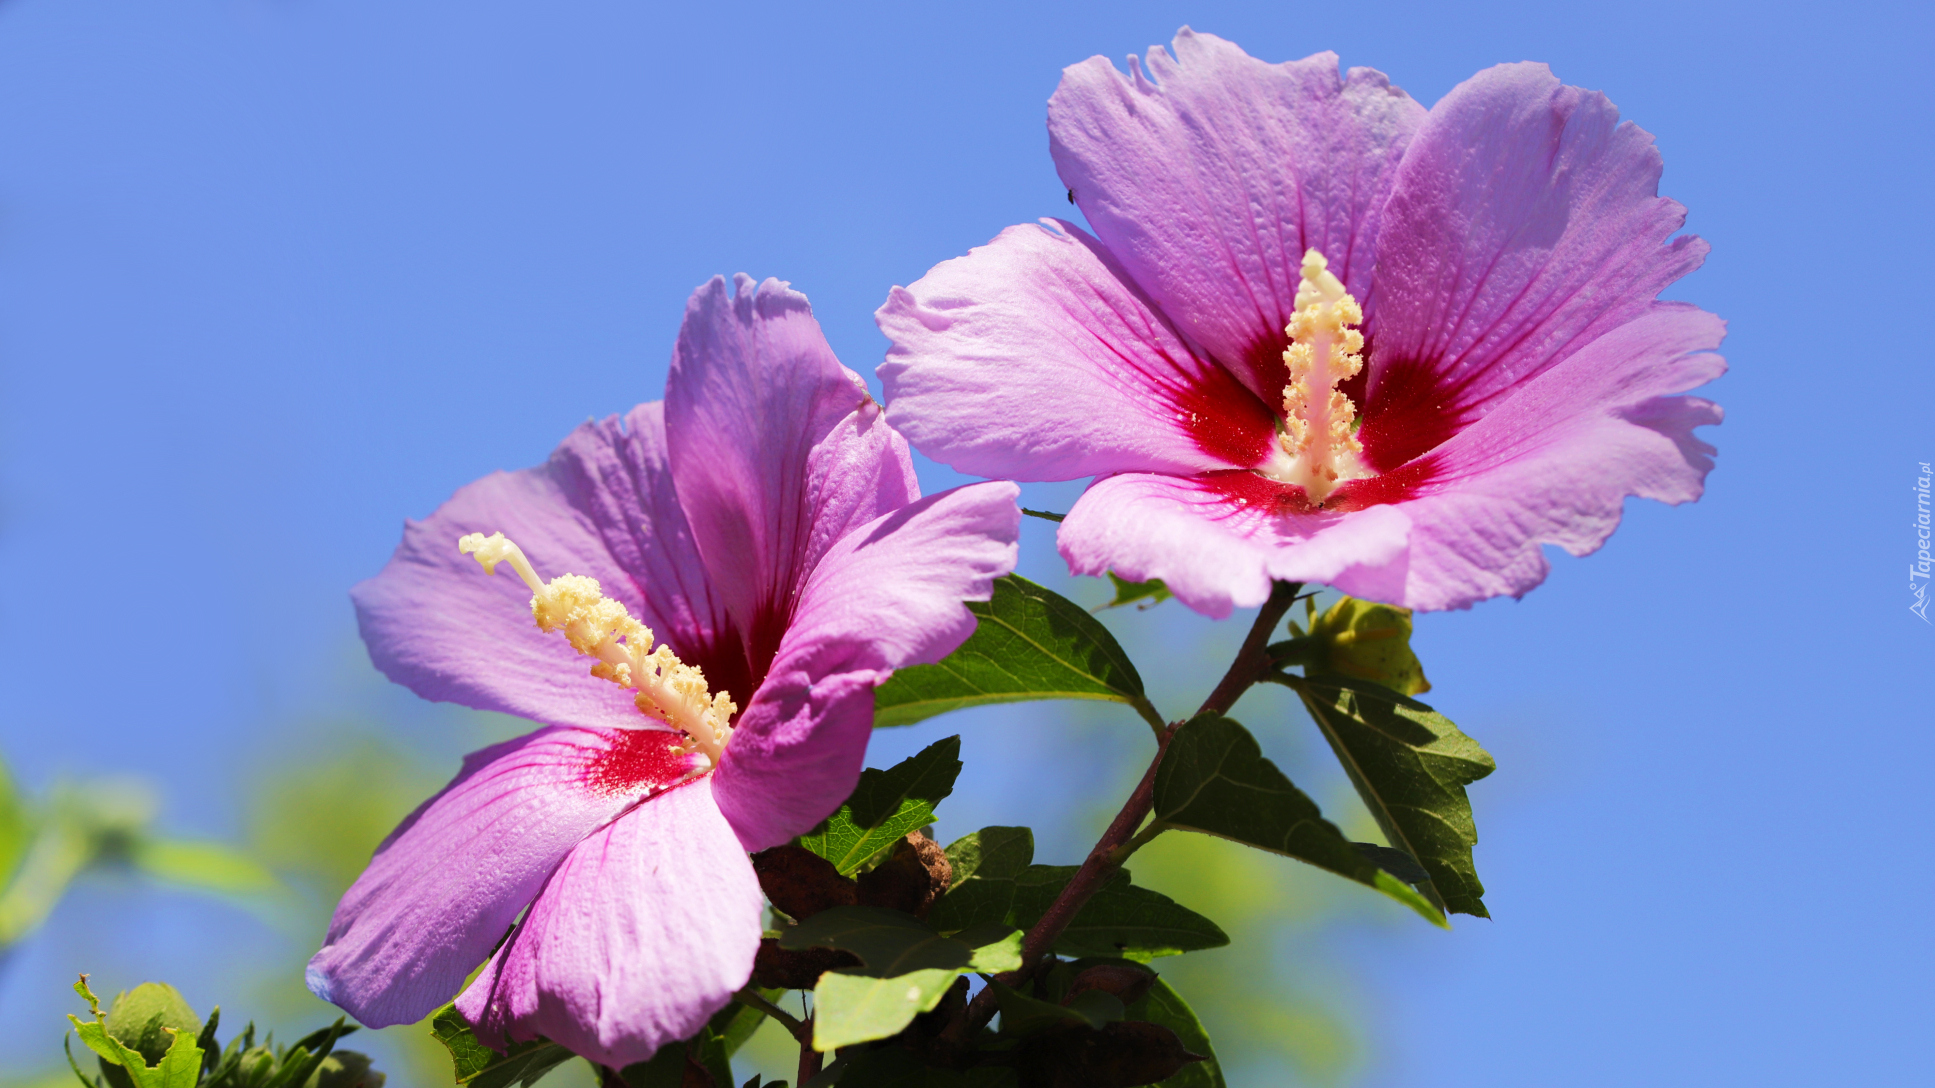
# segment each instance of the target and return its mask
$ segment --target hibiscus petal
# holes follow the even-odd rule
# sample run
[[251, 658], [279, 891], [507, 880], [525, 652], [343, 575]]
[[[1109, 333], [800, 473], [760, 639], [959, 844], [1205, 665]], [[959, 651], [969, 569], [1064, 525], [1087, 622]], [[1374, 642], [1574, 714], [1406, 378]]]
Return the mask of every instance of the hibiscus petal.
[[680, 780], [690, 761], [668, 751], [681, 738], [662, 731], [549, 728], [468, 755], [457, 778], [403, 822], [383, 845], [337, 907], [323, 946], [306, 968], [309, 988], [372, 1027], [414, 1022], [450, 998], [473, 968], [485, 959], [562, 858], [586, 836], [651, 790]]
[[813, 827], [837, 807], [857, 782], [873, 720], [873, 688], [899, 667], [939, 661], [973, 632], [976, 620], [961, 602], [989, 599], [992, 580], [1014, 568], [1019, 515], [1013, 483], [974, 484], [934, 495], [885, 516], [842, 539], [818, 565], [801, 594], [799, 608], [767, 680], [741, 716], [715, 779], [718, 802], [746, 849], [756, 851], [782, 843]]
[[888, 419], [926, 454], [967, 473], [1027, 480], [1069, 479], [1120, 471], [1189, 472], [1256, 465], [1272, 436], [1274, 421], [1268, 409], [1217, 364], [1193, 352], [1095, 239], [1071, 224], [1049, 220], [1055, 229], [1034, 225], [1011, 226], [989, 244], [936, 267], [909, 288], [895, 288], [875, 319], [893, 344], [878, 371], [888, 396]]
[[717, 595], [742, 640], [753, 677], [762, 673], [778, 643], [801, 583], [825, 550], [844, 533], [919, 496], [906, 442], [884, 425], [863, 381], [834, 357], [803, 295], [772, 278], [758, 285], [741, 274], [730, 292], [718, 276], [690, 298], [668, 378], [666, 404], [667, 433], [677, 490]]
[[498, 1046], [543, 1036], [603, 1066], [618, 1068], [647, 1060], [664, 1044], [688, 1037], [747, 983], [762, 931], [763, 897], [751, 865], [713, 800], [710, 776], [660, 794], [585, 839], [561, 864], [533, 905], [524, 923], [459, 998], [456, 1006], [484, 1041]]
[[1146, 474], [1123, 474], [1098, 480], [1071, 509], [1058, 533], [1058, 547], [1073, 573], [1098, 576], [1110, 570], [1131, 581], [1158, 578], [1187, 606], [1213, 618], [1226, 618], [1235, 607], [1254, 607], [1267, 599], [1272, 579], [1369, 588], [1401, 586], [1409, 522], [1397, 507], [1386, 505], [1351, 513], [1283, 511], [1250, 497], [1247, 492], [1274, 493], [1286, 490], [1249, 473], [1229, 473], [1239, 486], [1231, 487], [1217, 477], [1188, 479]]
[[1709, 247], [1693, 236], [1665, 240], [1684, 223], [1684, 207], [1657, 195], [1662, 159], [1649, 133], [1620, 119], [1605, 95], [1562, 85], [1542, 63], [1493, 67], [1458, 86], [1435, 106], [1403, 157], [1378, 240], [1376, 290], [1369, 306], [1374, 333], [1363, 439], [1376, 466], [1387, 469], [1418, 455], [1484, 412], [1488, 405], [1596, 338], [1642, 314], [1663, 288], [1700, 265]]
[[1048, 108], [1051, 151], [1061, 176], [1101, 240], [1175, 323], [1274, 405], [1285, 383], [1280, 355], [1306, 248], [1317, 247], [1360, 301], [1367, 294], [1381, 208], [1400, 157], [1426, 111], [1377, 72], [1359, 67], [1340, 80], [1336, 54], [1321, 53], [1297, 62], [1267, 65], [1226, 40], [1184, 29], [1174, 38], [1175, 58], [1158, 47], [1149, 51], [1147, 76], [1133, 56], [1126, 77], [1101, 56], [1068, 68]]
[[1556, 544], [1577, 556], [1600, 547], [1618, 525], [1625, 496], [1633, 495], [1675, 504], [1699, 498], [1714, 450], [1691, 435], [1693, 427], [1721, 422], [1720, 408], [1698, 398], [1672, 396], [1720, 376], [1726, 364], [1711, 352], [1725, 333], [1721, 319], [1685, 304], [1657, 303], [1642, 317], [1606, 334], [1535, 379], [1432, 454], [1432, 478], [1424, 496], [1399, 506], [1412, 523], [1412, 543], [1403, 594], [1378, 598], [1418, 609], [1459, 608], [1501, 594], [1521, 595], [1542, 582], [1549, 569], [1539, 545]]
[[715, 628], [705, 575], [666, 471], [660, 405], [650, 403], [633, 410], [622, 427], [615, 417], [579, 426], [542, 466], [509, 474], [500, 472], [464, 487], [427, 519], [407, 524], [402, 542], [382, 572], [352, 590], [364, 641], [377, 668], [424, 697], [507, 713], [550, 724], [630, 728], [645, 724], [627, 691], [589, 676], [589, 664], [558, 634], [543, 634], [532, 621], [529, 589], [507, 568], [492, 577], [456, 545], [465, 533], [504, 531], [547, 578], [567, 573], [589, 576], [689, 659], [704, 661]]

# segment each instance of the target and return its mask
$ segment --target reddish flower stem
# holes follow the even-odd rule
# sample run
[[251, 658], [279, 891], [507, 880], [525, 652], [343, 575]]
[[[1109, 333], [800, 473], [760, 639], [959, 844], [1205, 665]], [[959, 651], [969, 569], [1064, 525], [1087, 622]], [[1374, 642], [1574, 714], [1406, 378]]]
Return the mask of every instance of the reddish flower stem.
[[803, 1086], [822, 1069], [823, 1055], [812, 1046], [812, 1022], [810, 1018], [803, 1022], [804, 1030], [797, 1034], [800, 1045], [800, 1053], [795, 1084]]
[[[1129, 852], [1124, 850], [1152, 809], [1154, 782], [1163, 757], [1181, 722], [1168, 724], [1157, 736], [1158, 748], [1140, 782], [1056, 900], [1024, 937], [1021, 969], [996, 976], [1004, 985], [1013, 985], [1029, 976], [1090, 898], [1118, 871]], [[1270, 635], [1283, 619], [1300, 591], [1301, 583], [1275, 582], [1229, 669], [1196, 713], [1226, 713], [1241, 695], [1271, 671], [1273, 664], [1267, 648]], [[978, 1030], [991, 1020], [998, 1006], [992, 986], [982, 988], [961, 1018], [948, 1028], [949, 1042], [964, 1047]]]

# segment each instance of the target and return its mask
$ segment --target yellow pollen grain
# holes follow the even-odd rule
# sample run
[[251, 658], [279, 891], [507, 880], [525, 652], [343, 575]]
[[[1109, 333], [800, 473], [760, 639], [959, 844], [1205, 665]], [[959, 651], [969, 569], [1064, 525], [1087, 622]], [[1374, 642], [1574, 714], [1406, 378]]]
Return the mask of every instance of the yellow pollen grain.
[[1285, 331], [1292, 342], [1282, 355], [1289, 375], [1282, 397], [1282, 425], [1277, 440], [1290, 461], [1288, 468], [1271, 474], [1276, 478], [1302, 486], [1312, 502], [1321, 504], [1340, 482], [1370, 475], [1359, 457], [1362, 447], [1353, 432], [1356, 405], [1336, 387], [1362, 371], [1362, 310], [1314, 247], [1305, 253], [1292, 317]]
[[567, 573], [547, 582], [541, 579], [518, 546], [499, 532], [487, 537], [480, 533], [467, 534], [457, 542], [460, 552], [474, 555], [487, 573], [494, 574], [497, 564], [509, 562], [532, 590], [531, 611], [537, 627], [546, 633], [561, 632], [579, 654], [596, 658], [589, 674], [634, 691], [634, 705], [646, 715], [682, 731], [687, 737], [686, 752], [702, 752], [715, 767], [732, 733], [731, 719], [738, 708], [726, 692], [711, 693], [700, 668], [684, 664], [668, 646], [653, 647], [654, 633], [630, 615], [623, 603], [604, 595], [596, 579]]

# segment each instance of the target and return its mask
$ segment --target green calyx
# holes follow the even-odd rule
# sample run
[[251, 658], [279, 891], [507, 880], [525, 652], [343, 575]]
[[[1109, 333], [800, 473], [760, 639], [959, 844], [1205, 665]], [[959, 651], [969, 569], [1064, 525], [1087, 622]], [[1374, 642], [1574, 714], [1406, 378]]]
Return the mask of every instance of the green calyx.
[[335, 1050], [327, 1057], [305, 1083], [304, 1088], [382, 1088], [386, 1078], [384, 1074], [371, 1068], [371, 1059], [362, 1053], [345, 1050]]

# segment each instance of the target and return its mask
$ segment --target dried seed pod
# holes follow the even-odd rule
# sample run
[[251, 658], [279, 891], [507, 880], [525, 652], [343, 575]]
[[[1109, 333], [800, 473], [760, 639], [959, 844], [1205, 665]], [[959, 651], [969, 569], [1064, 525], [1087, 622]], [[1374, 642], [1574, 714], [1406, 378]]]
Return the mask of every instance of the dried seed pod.
[[921, 832], [915, 831], [896, 844], [889, 858], [859, 878], [858, 889], [859, 903], [902, 911], [923, 919], [951, 882], [952, 867], [941, 847]]
[[812, 989], [826, 970], [857, 965], [860, 961], [850, 953], [832, 949], [789, 950], [780, 947], [775, 938], [763, 938], [756, 954], [753, 976], [758, 985], [765, 988]]
[[1136, 1088], [1164, 1081], [1190, 1062], [1205, 1060], [1202, 1056], [1189, 1053], [1170, 1029], [1153, 1023], [1118, 1020], [1098, 1029], [1074, 1027], [1030, 1038], [1017, 1052], [1017, 1067], [1022, 1088]]
[[1062, 1002], [1066, 1007], [1076, 995], [1089, 990], [1102, 990], [1120, 999], [1124, 1006], [1133, 1005], [1147, 994], [1157, 976], [1153, 971], [1139, 965], [1125, 964], [1103, 964], [1090, 967], [1078, 973], [1070, 983]]
[[775, 908], [796, 920], [802, 920], [831, 907], [855, 905], [857, 898], [857, 888], [853, 880], [840, 874], [832, 863], [800, 846], [787, 844], [752, 855], [753, 865], [763, 891]]

